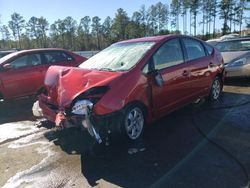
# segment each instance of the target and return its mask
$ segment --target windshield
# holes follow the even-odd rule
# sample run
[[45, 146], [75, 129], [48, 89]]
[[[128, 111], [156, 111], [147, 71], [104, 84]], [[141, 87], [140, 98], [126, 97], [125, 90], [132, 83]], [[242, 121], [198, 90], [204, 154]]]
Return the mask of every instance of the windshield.
[[131, 43], [120, 43], [112, 45], [109, 47], [100, 52], [83, 63], [79, 66], [80, 68], [91, 69], [103, 70], [112, 71], [127, 71], [137, 64], [139, 61], [145, 54], [155, 43], [156, 42], [133, 42]]
[[249, 51], [250, 49], [250, 40], [236, 40], [232, 41], [229, 41], [221, 42], [215, 45], [218, 50], [222, 52], [239, 51]]

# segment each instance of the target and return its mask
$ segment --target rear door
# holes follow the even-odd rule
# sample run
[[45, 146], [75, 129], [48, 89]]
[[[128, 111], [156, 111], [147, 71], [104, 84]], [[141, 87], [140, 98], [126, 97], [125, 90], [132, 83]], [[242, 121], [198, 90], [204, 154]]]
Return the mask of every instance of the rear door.
[[152, 57], [152, 61], [154, 68], [161, 76], [163, 81], [163, 85], [161, 86], [156, 85], [156, 83], [152, 82], [152, 97], [153, 101], [154, 117], [157, 118], [176, 108], [185, 104], [190, 95], [189, 70], [184, 60], [184, 56], [179, 37], [168, 41], [160, 47]]
[[190, 82], [190, 92], [193, 96], [193, 98], [196, 98], [205, 94], [209, 88], [209, 85], [211, 77], [210, 75], [211, 73], [210, 69], [212, 68], [213, 64], [213, 59], [211, 55], [208, 55], [202, 43], [199, 41], [195, 39], [191, 38], [184, 38], [186, 37], [182, 38], [182, 39], [186, 55], [187, 62], [190, 72], [190, 78], [189, 76]]
[[4, 95], [6, 99], [24, 96], [35, 94], [43, 82], [43, 78], [42, 74], [43, 68], [41, 56], [39, 53], [31, 53], [29, 54], [21, 55], [14, 59], [10, 62], [8, 63], [11, 65], [11, 69], [5, 71], [0, 74], [4, 75], [2, 76], [2, 80], [4, 88]]

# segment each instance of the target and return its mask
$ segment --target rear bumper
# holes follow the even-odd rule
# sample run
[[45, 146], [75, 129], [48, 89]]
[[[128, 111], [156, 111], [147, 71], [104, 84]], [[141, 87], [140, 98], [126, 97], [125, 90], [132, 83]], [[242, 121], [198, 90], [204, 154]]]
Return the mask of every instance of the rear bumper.
[[225, 76], [228, 77], [249, 77], [250, 75], [250, 64], [246, 64], [246, 65], [234, 67], [225, 67]]

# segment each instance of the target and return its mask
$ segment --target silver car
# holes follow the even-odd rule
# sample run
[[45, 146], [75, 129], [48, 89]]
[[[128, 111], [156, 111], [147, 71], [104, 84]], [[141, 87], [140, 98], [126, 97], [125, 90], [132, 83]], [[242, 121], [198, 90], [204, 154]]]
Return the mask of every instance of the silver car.
[[224, 59], [226, 77], [250, 77], [250, 37], [246, 38], [241, 38], [233, 39], [219, 42], [214, 46], [218, 49], [219, 49]]

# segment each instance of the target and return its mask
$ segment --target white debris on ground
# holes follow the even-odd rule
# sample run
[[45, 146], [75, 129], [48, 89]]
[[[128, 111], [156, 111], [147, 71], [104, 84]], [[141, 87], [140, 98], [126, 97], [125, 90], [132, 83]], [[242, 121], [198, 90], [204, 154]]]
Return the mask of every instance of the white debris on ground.
[[15, 176], [11, 177], [3, 187], [4, 188], [13, 188], [18, 187], [23, 184], [25, 184], [32, 183], [33, 185], [38, 183], [38, 185], [40, 181], [41, 183], [41, 179], [46, 179], [49, 177], [44, 176], [40, 178], [40, 177], [37, 176], [37, 173], [41, 173], [41, 171], [45, 171], [48, 165], [51, 164], [52, 162], [50, 164], [49, 159], [50, 159], [52, 155], [54, 160], [56, 159], [56, 157], [55, 153], [51, 151], [48, 146], [42, 146], [41, 148], [37, 149], [39, 155], [40, 154], [46, 154], [47, 156], [39, 163], [29, 169], [25, 170], [21, 172], [18, 172]]
[[[40, 132], [36, 133], [39, 130], [33, 126], [35, 128], [31, 128], [32, 123], [34, 126], [34, 122], [26, 122], [22, 125], [24, 125], [24, 129], [20, 128], [20, 124], [17, 123], [16, 126], [12, 125], [12, 129], [10, 129], [15, 131], [15, 137], [18, 133], [19, 137], [27, 134], [31, 134], [32, 135], [29, 135], [19, 139], [12, 142], [8, 145], [8, 148], [14, 149], [27, 147], [32, 145], [36, 145], [35, 148], [36, 146], [37, 155], [40, 155], [45, 156], [39, 163], [26, 170], [19, 172], [9, 179], [5, 185], [2, 187], [7, 188], [11, 188], [18, 187], [21, 185], [26, 184], [26, 188], [30, 183], [33, 187], [34, 185], [36, 186], [41, 183], [43, 179], [47, 181], [49, 177], [51, 174], [45, 172], [54, 161], [58, 159], [59, 155], [58, 156], [57, 152], [53, 151], [52, 150], [53, 143], [45, 140], [43, 135], [46, 130], [47, 129], [42, 129], [45, 131]], [[38, 173], [43, 174], [43, 176], [38, 176]], [[5, 140], [11, 138], [9, 137], [5, 137]], [[21, 131], [19, 130], [24, 130], [25, 129], [25, 131]], [[37, 134], [32, 134], [30, 133], [35, 133]], [[0, 129], [1, 132], [3, 130], [1, 129]], [[3, 140], [2, 136], [1, 139]]]
[[20, 137], [41, 131], [41, 129], [33, 125], [36, 123], [32, 121], [21, 121], [19, 122], [7, 123], [0, 125], [0, 144], [5, 141], [11, 139], [19, 138]]
[[[42, 127], [38, 128], [33, 124], [36, 122], [26, 121], [22, 121], [24, 122], [8, 123], [0, 125], [0, 138], [2, 143], [11, 139], [10, 142], [6, 142], [0, 147], [6, 147], [17, 152], [21, 151], [25, 151], [28, 147], [29, 148], [33, 147], [35, 152], [30, 156], [27, 152], [27, 157], [36, 156], [42, 156], [41, 160], [31, 166], [27, 163], [27, 168], [25, 168], [21, 171], [18, 171], [6, 180], [5, 184], [3, 184], [3, 188], [30, 187], [51, 187], [52, 184], [54, 188], [55, 187], [59, 187], [63, 185], [67, 187], [71, 187], [73, 185], [79, 186], [84, 184], [84, 187], [90, 187], [86, 179], [82, 177], [81, 170], [81, 166], [76, 163], [77, 166], [69, 165], [70, 167], [65, 168], [65, 166], [60, 164], [68, 163], [70, 160], [74, 165], [76, 160], [80, 160], [80, 156], [76, 155], [69, 156], [56, 147], [54, 143], [49, 141], [44, 137], [44, 133], [51, 130]], [[15, 161], [13, 164], [17, 163]]]

